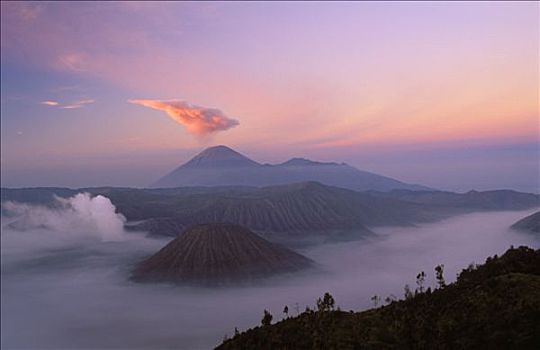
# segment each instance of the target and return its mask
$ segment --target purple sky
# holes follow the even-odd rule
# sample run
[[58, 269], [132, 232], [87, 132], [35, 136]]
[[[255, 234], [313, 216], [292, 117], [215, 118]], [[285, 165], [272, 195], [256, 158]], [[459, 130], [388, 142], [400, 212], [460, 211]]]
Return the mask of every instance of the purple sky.
[[223, 143], [261, 162], [280, 162], [294, 156], [342, 162], [405, 181], [451, 190], [510, 188], [531, 192], [539, 190], [539, 113], [538, 98], [539, 4], [534, 2], [456, 2], [269, 3], [1, 2], [1, 162], [3, 186], [81, 186], [104, 185], [145, 186], [206, 147]]

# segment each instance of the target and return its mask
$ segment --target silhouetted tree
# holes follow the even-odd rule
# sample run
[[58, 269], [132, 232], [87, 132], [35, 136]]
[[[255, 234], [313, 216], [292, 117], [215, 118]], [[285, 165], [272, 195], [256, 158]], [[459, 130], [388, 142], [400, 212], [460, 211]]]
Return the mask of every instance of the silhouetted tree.
[[287, 305], [286, 304], [283, 310], [283, 312], [288, 319], [288, 314], [289, 310]]
[[397, 300], [396, 296], [392, 294], [389, 295], [389, 296], [385, 298], [385, 303], [387, 304], [391, 304], [392, 302]]
[[335, 305], [335, 301], [331, 294], [327, 292], [326, 292], [321, 300], [321, 298], [317, 298], [317, 307], [318, 311], [328, 311], [333, 310]]
[[372, 301], [375, 308], [378, 307], [380, 301], [380, 297], [376, 295], [375, 295], [371, 297], [371, 301]]
[[270, 312], [265, 309], [263, 317], [261, 321], [262, 326], [267, 326], [271, 325], [271, 320], [272, 322], [273, 317]]
[[237, 327], [235, 327], [234, 330], [234, 337], [238, 336], [239, 335], [239, 331]]
[[444, 265], [442, 264], [435, 266], [436, 277], [437, 283], [438, 284], [440, 288], [444, 288], [446, 285], [443, 274], [444, 272]]
[[[391, 295], [385, 299], [390, 305], [358, 313], [352, 310], [347, 313], [313, 311], [312, 305], [306, 308], [307, 312], [298, 317], [266, 327], [257, 327], [229, 340], [220, 350], [247, 349], [346, 349], [380, 348], [391, 349], [470, 349], [493, 348], [523, 349], [538, 348], [538, 338], [535, 332], [538, 322], [537, 318], [531, 307], [538, 304], [540, 296], [536, 293], [540, 262], [540, 250], [517, 248], [509, 251], [499, 258], [492, 258], [485, 264], [464, 270], [456, 281], [441, 288], [435, 283], [437, 289], [433, 293], [426, 276], [423, 293], [415, 296], [409, 285], [405, 286], [405, 296], [410, 300], [395, 300]], [[322, 310], [326, 308], [322, 295], [318, 304]], [[440, 265], [436, 271], [442, 273], [444, 268]]]
[[424, 288], [425, 278], [426, 275], [424, 271], [422, 271], [417, 275], [416, 279], [416, 283], [418, 287], [416, 291], [418, 293], [422, 293], [424, 292]]
[[412, 293], [410, 288], [408, 284], [407, 283], [404, 287], [404, 295], [405, 299], [411, 299], [413, 297], [413, 293]]

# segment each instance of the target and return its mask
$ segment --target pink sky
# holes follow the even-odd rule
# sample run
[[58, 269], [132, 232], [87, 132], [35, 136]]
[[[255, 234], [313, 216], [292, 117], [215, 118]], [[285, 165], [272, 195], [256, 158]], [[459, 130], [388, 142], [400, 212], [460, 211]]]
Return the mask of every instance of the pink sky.
[[[414, 144], [435, 148], [442, 143], [500, 145], [538, 143], [538, 25], [538, 3], [390, 3], [139, 3], [72, 3], [2, 2], [2, 161], [3, 165], [19, 170], [30, 168], [38, 148], [41, 159], [72, 159], [76, 157], [107, 157], [198, 149], [215, 144], [225, 144], [273, 159], [288, 157], [295, 150], [316, 158], [337, 157], [353, 162], [360, 149], [380, 150]], [[129, 104], [131, 100], [176, 100], [221, 111], [223, 117], [240, 121], [238, 126], [218, 127], [205, 137], [194, 137], [185, 123], [177, 123], [161, 111]], [[66, 80], [74, 82], [78, 90], [63, 89]], [[43, 121], [44, 126], [39, 133], [31, 128]], [[74, 134], [79, 127], [86, 132]]]

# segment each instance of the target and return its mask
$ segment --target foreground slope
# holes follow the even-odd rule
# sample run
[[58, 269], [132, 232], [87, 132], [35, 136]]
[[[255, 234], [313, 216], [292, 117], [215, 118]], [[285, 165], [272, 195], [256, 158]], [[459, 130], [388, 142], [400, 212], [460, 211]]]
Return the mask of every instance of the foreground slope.
[[154, 255], [140, 263], [134, 270], [132, 279], [141, 282], [158, 282], [191, 283], [207, 285], [221, 285], [235, 283], [286, 272], [295, 272], [311, 266], [312, 262], [303, 256], [281, 246], [268, 242], [247, 229], [238, 225], [224, 224], [207, 224], [192, 227], [183, 234], [172, 241]]
[[463, 270], [456, 282], [432, 292], [420, 293], [405, 300], [394, 302], [386, 306], [362, 312], [322, 311], [307, 311], [296, 317], [286, 319], [273, 325], [253, 328], [224, 342], [218, 349], [447, 349], [537, 349], [540, 342], [540, 250], [522, 247], [508, 250], [502, 257], [488, 258], [484, 265]]
[[301, 158], [294, 158], [278, 165], [262, 164], [256, 162], [228, 147], [220, 145], [206, 149], [187, 162], [161, 178], [150, 187], [165, 188], [191, 186], [266, 186], [287, 184], [295, 182], [317, 181], [327, 185], [336, 186], [360, 191], [371, 190], [388, 191], [394, 189], [427, 190], [424, 186], [409, 184], [384, 176], [360, 170], [343, 163], [325, 162], [317, 162]]

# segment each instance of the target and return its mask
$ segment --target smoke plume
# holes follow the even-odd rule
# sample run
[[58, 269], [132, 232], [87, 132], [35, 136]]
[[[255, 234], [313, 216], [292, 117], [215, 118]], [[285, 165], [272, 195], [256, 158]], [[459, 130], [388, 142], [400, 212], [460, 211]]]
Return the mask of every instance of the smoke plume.
[[170, 100], [166, 101], [158, 100], [138, 99], [128, 100], [128, 102], [163, 111], [167, 113], [167, 115], [180, 124], [185, 126], [190, 133], [199, 136], [207, 135], [219, 131], [223, 131], [239, 125], [238, 121], [228, 117], [219, 109], [209, 108], [192, 105], [184, 101], [176, 100]]
[[79, 193], [74, 196], [66, 199], [57, 197], [53, 207], [23, 204], [12, 202], [6, 202], [2, 204], [2, 209], [10, 216], [15, 216], [16, 220], [9, 224], [10, 228], [22, 231], [41, 229], [74, 235], [87, 235], [96, 236], [103, 241], [115, 241], [122, 240], [124, 232], [123, 227], [125, 219], [122, 215], [115, 212], [115, 207], [108, 198], [100, 195], [92, 198], [89, 193]]

